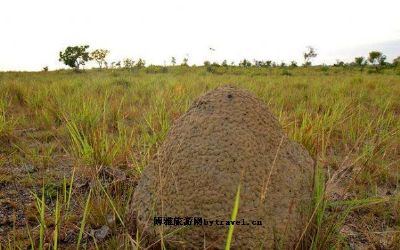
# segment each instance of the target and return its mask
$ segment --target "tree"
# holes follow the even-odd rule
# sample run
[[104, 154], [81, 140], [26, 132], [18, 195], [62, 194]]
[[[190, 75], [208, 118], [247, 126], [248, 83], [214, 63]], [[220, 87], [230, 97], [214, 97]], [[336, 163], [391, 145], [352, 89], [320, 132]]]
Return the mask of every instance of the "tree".
[[[136, 62], [128, 58], [124, 59], [122, 62], [123, 66], [125, 69], [129, 69], [133, 68], [133, 67], [135, 63]], [[115, 65], [119, 67], [120, 66], [120, 62]]]
[[400, 56], [398, 57], [393, 60], [393, 64], [395, 67], [400, 66]]
[[385, 66], [387, 64], [386, 61], [386, 57], [387, 56], [383, 55], [379, 58], [378, 64], [379, 63], [380, 66]]
[[252, 65], [250, 61], [246, 59], [243, 59], [243, 61], [239, 62], [239, 66], [242, 67], [251, 67]]
[[89, 45], [84, 45], [82, 46], [68, 46], [64, 51], [64, 52], [60, 51], [59, 56], [59, 61], [61, 61], [66, 65], [77, 70], [79, 70], [80, 65], [85, 65], [86, 62], [90, 60], [89, 52], [86, 51], [89, 47]]
[[176, 58], [174, 57], [172, 57], [171, 60], [172, 65], [175, 66], [176, 64]]
[[370, 54], [369, 55], [368, 60], [372, 65], [375, 65], [375, 68], [377, 72], [381, 69], [379, 68], [383, 66], [386, 64], [386, 56], [381, 53], [383, 52], [376, 51], [372, 51], [368, 53]]
[[188, 58], [184, 57], [186, 58], [183, 58], [183, 60], [181, 66], [188, 66]]
[[303, 53], [304, 61], [305, 59], [304, 66], [311, 66], [311, 60], [317, 56], [319, 54], [317, 54], [315, 49], [313, 47], [309, 46], [307, 47], [307, 51]]
[[354, 65], [358, 66], [359, 68], [360, 66], [360, 71], [363, 71], [366, 64], [367, 64], [367, 60], [363, 57], [362, 56], [360, 57], [355, 57], [354, 61]]
[[254, 60], [254, 66], [259, 67], [271, 67], [271, 65], [272, 61], [267, 60], [267, 61], [258, 60]]
[[360, 56], [362, 57], [355, 57], [354, 62], [356, 66], [363, 67], [361, 66], [365, 65], [366, 61], [364, 57]]
[[293, 67], [297, 67], [297, 62], [295, 61], [291, 61], [290, 63], [290, 67], [295, 68]]
[[99, 65], [100, 70], [101, 69], [104, 63], [105, 66], [107, 62], [105, 60], [106, 56], [109, 54], [109, 50], [103, 49], [97, 49], [90, 53], [90, 57], [96, 61]]
[[140, 58], [139, 57], [137, 64], [136, 62], [136, 67], [139, 69], [143, 68], [145, 65], [145, 60], [144, 60]]
[[381, 65], [381, 66], [385, 64], [386, 56], [381, 53], [383, 52], [376, 51], [372, 51], [368, 53], [370, 54], [369, 55], [368, 60], [371, 64], [375, 65], [377, 64]]
[[346, 64], [342, 61], [338, 59], [336, 59], [336, 63], [333, 64], [334, 67], [344, 67], [345, 65]]

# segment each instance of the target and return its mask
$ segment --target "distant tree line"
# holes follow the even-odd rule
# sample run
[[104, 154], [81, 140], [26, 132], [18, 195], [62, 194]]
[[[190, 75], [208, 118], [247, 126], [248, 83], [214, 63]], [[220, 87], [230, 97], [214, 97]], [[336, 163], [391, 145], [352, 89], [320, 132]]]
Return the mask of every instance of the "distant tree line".
[[[136, 61], [129, 58], [126, 58], [120, 61], [107, 62], [106, 57], [109, 55], [110, 51], [106, 49], [96, 49], [90, 52], [89, 49], [89, 45], [82, 45], [80, 46], [69, 46], [63, 51], [59, 51], [59, 61], [72, 68], [77, 71], [89, 61], [94, 60], [98, 65], [99, 69], [108, 68], [140, 69], [146, 67], [146, 61], [140, 58]], [[333, 64], [334, 67], [356, 67], [363, 71], [365, 67], [369, 65], [377, 72], [386, 67], [396, 67], [400, 66], [400, 56], [394, 59], [392, 63], [386, 61], [386, 57], [381, 51], [371, 51], [366, 58], [362, 56], [354, 58], [354, 61], [350, 63], [346, 63], [340, 60]], [[227, 60], [223, 60], [221, 64], [215, 62], [205, 61], [204, 65], [209, 72], [213, 72], [216, 67], [228, 67], [232, 66], [245, 67], [260, 67], [264, 68], [275, 67], [286, 67], [293, 68], [298, 67], [297, 61], [292, 61], [288, 64], [283, 62], [279, 63], [269, 60], [255, 60], [251, 61], [247, 59], [243, 59], [236, 66], [235, 62], [228, 63]], [[312, 60], [318, 56], [316, 49], [309, 45], [303, 53], [304, 63], [300, 66], [307, 67], [312, 66]], [[189, 58], [184, 57], [180, 66], [188, 67]], [[149, 73], [160, 67], [161, 66], [150, 65]], [[172, 66], [176, 66], [177, 62], [175, 57], [171, 57], [171, 62]], [[162, 72], [166, 72], [167, 70], [165, 65], [159, 69]], [[42, 70], [47, 71], [49, 67], [45, 66]], [[326, 70], [327, 65], [321, 65]]]
[[80, 66], [84, 66], [87, 62], [92, 60], [96, 61], [100, 69], [105, 68], [124, 68], [128, 69], [137, 68], [139, 69], [145, 67], [145, 60], [139, 58], [137, 62], [129, 58], [126, 58], [121, 61], [112, 62], [109, 64], [106, 60], [106, 58], [110, 52], [109, 50], [105, 49], [96, 49], [90, 52], [88, 50], [90, 45], [84, 45], [80, 46], [69, 46], [63, 51], [59, 51], [59, 61], [64, 63], [65, 65], [70, 67], [79, 72]]

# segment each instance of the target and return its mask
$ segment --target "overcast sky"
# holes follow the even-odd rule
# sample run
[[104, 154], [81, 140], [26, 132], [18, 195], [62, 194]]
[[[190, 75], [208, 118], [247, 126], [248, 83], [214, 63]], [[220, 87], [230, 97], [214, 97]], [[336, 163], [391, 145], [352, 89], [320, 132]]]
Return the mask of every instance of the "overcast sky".
[[[0, 0], [0, 70], [38, 70], [47, 65], [51, 69], [63, 67], [62, 63], [58, 62], [58, 53], [67, 46], [89, 44], [91, 49], [104, 48], [111, 50], [109, 61], [114, 61], [128, 57], [134, 59], [141, 57], [148, 63], [158, 64], [169, 63], [172, 56], [176, 57], [179, 63], [187, 55], [190, 64], [202, 64], [204, 60], [217, 61], [225, 60], [238, 62], [244, 58], [251, 59], [282, 61], [288, 62], [292, 60], [302, 62], [302, 53], [308, 45], [314, 46], [319, 54], [314, 63], [333, 63], [337, 59], [348, 61], [359, 55], [366, 55], [369, 50], [375, 49], [382, 50], [390, 60], [400, 55], [400, 0], [279, 0], [274, 1], [238, 0], [203, 0], [199, 1], [181, 0], [149, 0], [135, 1], [114, 0], [110, 1], [94, 0]], [[210, 47], [216, 50], [211, 52]]]

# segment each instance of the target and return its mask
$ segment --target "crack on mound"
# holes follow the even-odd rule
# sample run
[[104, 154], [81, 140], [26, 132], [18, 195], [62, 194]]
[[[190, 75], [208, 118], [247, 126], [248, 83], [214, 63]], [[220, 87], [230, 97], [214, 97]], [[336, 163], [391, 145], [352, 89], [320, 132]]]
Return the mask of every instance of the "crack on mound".
[[279, 245], [288, 248], [297, 243], [306, 221], [311, 198], [313, 182], [313, 161], [306, 150], [300, 145], [288, 139], [275, 116], [271, 113], [263, 102], [248, 92], [232, 86], [224, 86], [211, 91], [199, 98], [176, 122], [169, 132], [157, 155], [145, 169], [134, 194], [131, 212], [137, 214], [137, 225], [150, 244], [158, 240], [163, 233], [166, 244], [174, 248], [197, 248], [210, 247], [218, 249], [224, 249], [228, 226], [194, 226], [182, 228], [178, 226], [153, 226], [153, 217], [200, 217], [204, 219], [226, 221], [230, 218], [238, 184], [241, 183], [240, 204], [237, 220], [261, 221], [263, 225], [236, 225], [231, 246], [238, 249], [269, 248]]

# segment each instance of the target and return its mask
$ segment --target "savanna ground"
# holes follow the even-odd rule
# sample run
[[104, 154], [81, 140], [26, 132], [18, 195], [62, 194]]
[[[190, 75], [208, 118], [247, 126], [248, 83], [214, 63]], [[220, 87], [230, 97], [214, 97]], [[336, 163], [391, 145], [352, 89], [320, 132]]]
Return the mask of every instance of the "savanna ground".
[[[164, 139], [173, 121], [186, 111], [192, 101], [201, 94], [220, 85], [233, 84], [249, 90], [266, 102], [279, 119], [289, 137], [303, 144], [309, 151], [316, 162], [317, 169], [315, 177], [314, 206], [311, 218], [298, 245], [299, 249], [357, 248], [386, 249], [399, 249], [400, 243], [400, 69], [386, 69], [379, 73], [363, 72], [356, 68], [318, 67], [286, 69], [274, 68], [218, 68], [207, 71], [204, 67], [180, 67], [134, 69], [87, 70], [80, 73], [65, 70], [52, 72], [22, 73], [12, 72], [0, 73], [0, 249], [47, 249], [62, 248], [121, 249], [142, 248], [140, 234], [126, 216], [132, 193], [143, 169]], [[161, 246], [157, 242], [153, 247]]]

